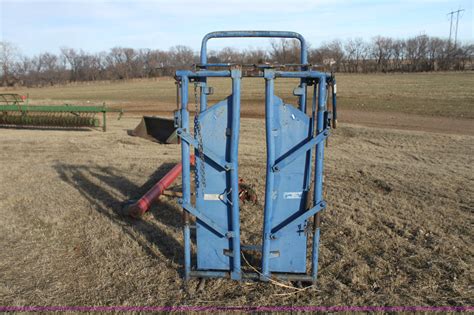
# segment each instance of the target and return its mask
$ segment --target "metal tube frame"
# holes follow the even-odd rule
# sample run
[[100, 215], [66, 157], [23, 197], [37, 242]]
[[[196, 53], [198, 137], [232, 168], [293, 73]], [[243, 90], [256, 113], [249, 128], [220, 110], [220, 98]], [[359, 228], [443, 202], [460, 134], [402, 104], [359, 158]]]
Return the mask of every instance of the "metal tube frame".
[[[217, 77], [232, 78], [232, 116], [230, 132], [230, 154], [229, 161], [225, 161], [230, 167], [230, 180], [232, 191], [231, 231], [225, 237], [232, 238], [231, 271], [193, 270], [191, 259], [191, 239], [189, 214], [199, 217], [202, 213], [191, 205], [190, 146], [195, 142], [182, 136], [182, 181], [183, 197], [179, 202], [183, 205], [184, 227], [184, 277], [187, 281], [192, 277], [229, 277], [234, 280], [249, 279], [259, 279], [267, 282], [270, 278], [313, 282], [317, 281], [320, 230], [319, 223], [320, 211], [326, 207], [322, 194], [323, 190], [323, 173], [324, 143], [328, 135], [330, 127], [325, 120], [327, 110], [326, 101], [327, 85], [336, 83], [331, 74], [309, 70], [303, 65], [301, 71], [279, 71], [272, 69], [265, 69], [259, 77], [263, 77], [265, 81], [265, 111], [267, 154], [267, 169], [262, 246], [256, 245], [262, 252], [261, 274], [252, 272], [243, 273], [241, 269], [240, 216], [238, 189], [238, 148], [240, 128], [240, 98], [242, 71], [236, 66], [228, 70], [206, 70], [207, 56], [207, 41], [212, 38], [233, 37], [287, 37], [301, 40], [301, 64], [307, 63], [306, 43], [301, 35], [290, 32], [238, 31], [234, 32], [216, 32], [207, 34], [203, 40], [201, 50], [201, 66], [199, 70], [191, 71], [176, 71], [180, 98], [179, 127], [182, 135], [189, 133], [188, 88], [191, 81], [199, 82], [200, 90], [201, 111], [205, 111], [207, 107], [206, 85], [208, 77]], [[312, 208], [299, 214], [278, 228], [278, 230], [296, 218], [314, 216], [311, 268], [311, 274], [271, 273], [269, 269], [270, 242], [277, 232], [271, 225], [272, 207], [272, 193], [274, 185], [274, 172], [278, 170], [278, 165], [284, 165], [285, 156], [275, 157], [272, 119], [274, 103], [274, 81], [279, 78], [299, 78], [303, 93], [299, 97], [299, 109], [306, 114], [307, 85], [314, 85], [310, 122], [310, 130], [307, 142], [289, 156], [304, 154], [308, 157], [309, 162], [307, 186], [309, 192], [312, 152], [316, 151], [313, 183], [314, 187]], [[333, 87], [333, 105], [335, 107], [335, 92]]]
[[266, 132], [267, 154], [267, 166], [266, 164], [267, 171], [265, 195], [264, 218], [263, 236], [262, 257], [262, 280], [266, 281], [270, 277], [269, 264], [270, 257], [271, 225], [271, 221], [273, 206], [272, 193], [274, 189], [274, 173], [272, 169], [276, 159], [275, 154], [275, 150], [273, 136], [273, 118], [274, 110], [273, 112], [274, 81], [275, 80], [274, 71], [270, 70], [266, 70], [264, 75], [265, 79], [265, 116]]

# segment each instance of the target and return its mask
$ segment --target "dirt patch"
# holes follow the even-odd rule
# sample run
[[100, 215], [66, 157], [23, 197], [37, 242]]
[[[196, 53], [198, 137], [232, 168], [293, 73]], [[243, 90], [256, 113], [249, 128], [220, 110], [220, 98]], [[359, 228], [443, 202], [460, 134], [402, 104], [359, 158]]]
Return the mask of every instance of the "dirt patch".
[[343, 110], [338, 113], [338, 121], [372, 127], [405, 130], [427, 131], [430, 132], [455, 134], [468, 135], [474, 136], [474, 120], [470, 119], [449, 118], [445, 117], [424, 116], [420, 115], [393, 112], [375, 111]]
[[[473, 163], [474, 137], [464, 135], [450, 135], [371, 128], [342, 123], [330, 138], [325, 175], [325, 198], [330, 206], [322, 215], [321, 248], [319, 281], [315, 288], [296, 294], [268, 283], [238, 282], [223, 279], [207, 281], [202, 292], [197, 290], [198, 282], [193, 279], [187, 288], [182, 280], [183, 259], [180, 209], [175, 199], [164, 197], [140, 220], [133, 220], [120, 214], [122, 201], [140, 196], [180, 158], [180, 147], [173, 145], [162, 145], [127, 136], [125, 131], [137, 125], [140, 119], [125, 118], [120, 121], [110, 120], [108, 133], [68, 131], [0, 129], [0, 247], [2, 251], [0, 262], [0, 305], [472, 305], [473, 260], [474, 187]], [[240, 150], [241, 176], [254, 185], [259, 196], [263, 196], [265, 160], [263, 123], [261, 119], [243, 119]], [[247, 205], [242, 208], [242, 235], [247, 242], [260, 243], [262, 205]]]
[[[474, 119], [468, 119], [428, 116], [396, 112], [378, 111], [338, 110], [338, 122], [353, 124], [370, 127], [374, 127], [388, 129], [394, 129], [412, 131], [421, 131], [465, 135], [474, 135]], [[172, 117], [174, 111], [170, 110], [160, 111], [153, 110], [153, 106], [137, 106], [127, 111], [127, 117], [140, 117], [144, 115], [154, 115], [166, 117]], [[264, 118], [264, 111], [258, 107], [247, 104], [243, 106], [242, 115], [243, 118]]]

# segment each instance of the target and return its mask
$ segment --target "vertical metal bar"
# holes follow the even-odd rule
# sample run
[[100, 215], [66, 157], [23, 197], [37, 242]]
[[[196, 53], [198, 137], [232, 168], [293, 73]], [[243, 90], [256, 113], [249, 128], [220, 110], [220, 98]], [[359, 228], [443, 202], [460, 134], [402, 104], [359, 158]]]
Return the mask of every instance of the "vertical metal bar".
[[179, 110], [180, 108], [180, 82], [178, 81], [175, 82], [176, 88], [176, 110]]
[[190, 278], [191, 268], [191, 241], [190, 224], [189, 215], [186, 210], [183, 209], [183, 218], [184, 226], [183, 230], [184, 244], [184, 269], [185, 279], [187, 282]]
[[[309, 195], [309, 191], [311, 179], [311, 172], [312, 158], [313, 150], [311, 149], [306, 155], [305, 169], [306, 175], [304, 185], [305, 195], [305, 199], [308, 200]], [[313, 135], [313, 133], [315, 105], [314, 103], [315, 101], [314, 96], [313, 94], [312, 105], [312, 115], [311, 117], [308, 135], [310, 137], [314, 136]], [[305, 80], [303, 92], [304, 92], [304, 109], [305, 110], [301, 109], [306, 115], [307, 90], [307, 84]], [[303, 82], [303, 78], [302, 81], [300, 82]]]
[[300, 82], [300, 86], [303, 90], [303, 94], [299, 96], [299, 109], [304, 113], [306, 113], [306, 109], [307, 91], [307, 84], [305, 80], [306, 79], [301, 79]]
[[103, 114], [103, 132], [106, 132], [106, 112], [104, 109]]
[[337, 88], [336, 79], [334, 78], [332, 78], [332, 102], [333, 120], [332, 118], [333, 124], [333, 128], [336, 129], [337, 127], [337, 108], [336, 99]]
[[[311, 173], [312, 159], [314, 150], [313, 146], [307, 153], [305, 168], [306, 174], [305, 183], [304, 188], [305, 186], [305, 199], [309, 207], [310, 205], [309, 201], [311, 196], [310, 195]], [[311, 105], [311, 116], [309, 130], [309, 137], [314, 137], [315, 123], [316, 116], [317, 84], [315, 81], [314, 84], [313, 93]]]
[[272, 168], [275, 162], [274, 125], [273, 127], [274, 117], [274, 70], [265, 69], [264, 73], [265, 83], [265, 114], [267, 155], [266, 172], [266, 185], [265, 196], [264, 217], [262, 259], [262, 273], [263, 275], [262, 280], [268, 280], [270, 277], [269, 264], [270, 254], [271, 228], [273, 204], [274, 182], [274, 174]]
[[[207, 77], [201, 77], [203, 78], [199, 78], [200, 86], [200, 112], [202, 112], [206, 110], [207, 108], [207, 94], [204, 92], [206, 92], [207, 82]], [[202, 70], [206, 70], [208, 68], [204, 66], [200, 69]]]
[[[303, 94], [301, 96], [300, 94], [299, 104], [299, 108], [302, 112], [306, 114], [307, 102], [307, 83], [305, 79], [301, 77], [300, 82], [300, 86], [303, 90]], [[307, 64], [307, 52], [302, 49], [306, 49], [306, 45], [302, 45], [300, 49], [301, 49], [301, 63], [304, 65], [300, 67], [301, 72], [302, 71], [307, 71], [308, 67], [303, 64]]]
[[[310, 186], [311, 168], [312, 150], [306, 153], [305, 169], [306, 175], [305, 177], [304, 188], [306, 196], [307, 198], [308, 192], [307, 192]], [[305, 114], [306, 114], [307, 108], [307, 84], [305, 79], [300, 79], [300, 87], [301, 87], [303, 91], [302, 95], [300, 95], [299, 100], [299, 109]], [[309, 133], [310, 137], [312, 135], [312, 131], [310, 131]], [[305, 70], [306, 67], [302, 67], [302, 70]]]
[[319, 254], [320, 232], [320, 213], [318, 212], [314, 217], [313, 235], [312, 258], [312, 275], [311, 275], [313, 282], [317, 281], [319, 262], [318, 264], [319, 258]]
[[232, 105], [230, 149], [230, 163], [232, 167], [230, 171], [231, 183], [232, 217], [232, 229], [233, 235], [232, 239], [233, 257], [233, 266], [231, 274], [231, 278], [235, 280], [241, 280], [241, 274], [240, 243], [240, 230], [239, 195], [238, 161], [238, 151], [240, 128], [240, 113], [241, 81], [241, 69], [231, 69], [232, 85]]
[[[201, 66], [207, 63], [207, 43], [208, 39], [205, 36], [202, 41], [200, 59]], [[201, 112], [207, 108], [207, 94], [206, 96], [204, 92], [203, 94], [201, 89], [201, 96], [200, 100]], [[204, 78], [203, 82], [205, 83], [203, 84], [207, 84], [207, 78]], [[202, 69], [204, 70], [208, 68], [204, 66]], [[239, 253], [239, 260], [240, 258], [240, 251]]]
[[311, 128], [313, 137], [314, 135], [316, 119], [317, 104], [318, 94], [318, 82], [315, 81], [314, 84], [313, 92], [312, 105], [312, 117], [311, 115], [312, 123]]
[[201, 78], [200, 100], [200, 112], [202, 112], [206, 110], [207, 108], [207, 94], [205, 93], [207, 85], [207, 78]]
[[[322, 201], [323, 175], [324, 144], [322, 142], [316, 145], [315, 172], [313, 206]], [[319, 90], [318, 100], [317, 123], [317, 135], [324, 131], [324, 113], [326, 109], [326, 76], [324, 75], [319, 78], [318, 92]], [[314, 228], [312, 252], [312, 276], [313, 282], [317, 280], [319, 248], [320, 221], [319, 212], [315, 215], [314, 222]]]
[[[183, 193], [182, 202], [185, 204], [189, 204], [191, 199], [190, 182], [190, 149], [189, 144], [185, 141], [181, 141], [182, 155], [181, 157], [182, 161], [182, 189]], [[187, 109], [188, 101], [188, 91], [189, 79], [186, 75], [181, 78], [181, 128], [185, 131], [189, 131], [189, 113]], [[184, 222], [183, 234], [184, 240], [184, 258], [185, 280], [189, 280], [191, 269], [191, 249], [190, 228], [189, 219]], [[185, 218], [188, 216], [185, 213]], [[183, 211], [187, 211], [184, 208]]]

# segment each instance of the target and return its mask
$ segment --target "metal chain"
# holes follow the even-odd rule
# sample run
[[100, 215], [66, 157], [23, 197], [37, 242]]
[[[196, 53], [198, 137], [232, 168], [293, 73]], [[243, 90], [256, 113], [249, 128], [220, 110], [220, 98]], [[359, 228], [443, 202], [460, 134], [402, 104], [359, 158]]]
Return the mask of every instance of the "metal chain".
[[198, 156], [200, 160], [200, 173], [201, 177], [200, 179], [197, 171], [195, 174], [196, 188], [202, 188], [202, 189], [206, 187], [205, 168], [205, 159], [203, 149], [203, 142], [202, 138], [201, 127], [199, 117], [199, 102], [197, 89], [198, 85], [198, 82], [195, 82], [194, 85], [195, 109], [194, 124], [194, 128], [195, 136], [198, 142]]

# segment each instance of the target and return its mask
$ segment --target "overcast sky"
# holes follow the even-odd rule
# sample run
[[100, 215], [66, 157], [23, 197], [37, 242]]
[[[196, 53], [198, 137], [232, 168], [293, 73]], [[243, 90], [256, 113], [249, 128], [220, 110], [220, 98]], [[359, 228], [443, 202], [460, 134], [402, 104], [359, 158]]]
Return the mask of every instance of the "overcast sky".
[[[449, 34], [449, 12], [461, 8], [466, 9], [460, 16], [458, 38], [464, 41], [473, 41], [474, 28], [472, 0], [311, 0], [238, 0], [176, 0], [162, 1], [141, 0], [131, 1], [74, 0], [68, 1], [0, 0], [0, 40], [15, 43], [23, 54], [31, 55], [47, 51], [58, 53], [60, 47], [71, 47], [95, 53], [116, 46], [167, 49], [173, 45], [183, 44], [198, 50], [202, 36], [210, 31], [223, 30], [287, 30], [299, 32], [314, 46], [336, 38], [342, 39], [358, 37], [369, 39], [376, 35], [381, 35], [402, 38], [424, 34], [447, 38]], [[245, 39], [246, 40], [214, 40], [209, 43], [210, 50], [229, 46], [243, 48], [268, 46], [268, 40]]]

